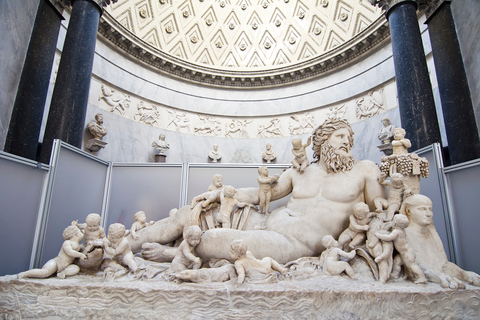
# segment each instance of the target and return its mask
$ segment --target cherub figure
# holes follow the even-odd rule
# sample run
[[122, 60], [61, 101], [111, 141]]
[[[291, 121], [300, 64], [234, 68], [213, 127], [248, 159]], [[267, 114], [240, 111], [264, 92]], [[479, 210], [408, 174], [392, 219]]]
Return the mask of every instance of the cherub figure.
[[322, 245], [326, 248], [322, 253], [320, 257], [319, 263], [322, 268], [323, 272], [328, 275], [339, 275], [345, 272], [351, 279], [356, 279], [356, 276], [351, 266], [347, 262], [343, 261], [339, 261], [341, 256], [349, 260], [353, 259], [357, 253], [354, 250], [348, 253], [340, 249], [337, 241], [330, 235], [325, 235], [321, 241]]
[[381, 198], [375, 198], [374, 202], [377, 213], [382, 213], [383, 209], [387, 209], [386, 216], [382, 219], [385, 221], [391, 221], [395, 213], [399, 210], [405, 194], [409, 194], [412, 192], [404, 182], [404, 176], [400, 173], [395, 173], [390, 176], [390, 181], [385, 180], [386, 176], [383, 172], [379, 181], [383, 185], [389, 185], [389, 195], [388, 200]]
[[77, 265], [73, 264], [74, 258], [79, 258], [83, 260], [87, 258], [85, 254], [79, 252], [80, 248], [79, 242], [84, 238], [84, 235], [78, 227], [74, 225], [70, 225], [64, 230], [62, 235], [65, 241], [63, 243], [58, 256], [46, 262], [42, 268], [29, 270], [18, 274], [17, 278], [46, 278], [57, 272], [57, 277], [63, 279], [67, 276], [72, 276], [79, 273], [80, 269]]
[[103, 227], [100, 226], [101, 218], [100, 214], [94, 213], [90, 213], [86, 218], [84, 223], [79, 225], [77, 221], [72, 221], [72, 225], [77, 226], [84, 234], [84, 241], [81, 247], [82, 251], [87, 246], [88, 246], [90, 242], [98, 239], [102, 239], [107, 238]]
[[394, 140], [392, 142], [393, 150], [393, 154], [396, 155], [404, 155], [408, 154], [408, 150], [411, 146], [411, 144], [410, 140], [405, 138], [406, 133], [404, 129], [402, 128], [396, 128], [395, 127], [393, 136]]
[[171, 268], [172, 272], [176, 273], [180, 272], [184, 270], [191, 269], [197, 270], [201, 267], [202, 261], [199, 257], [195, 256], [194, 251], [195, 248], [200, 242], [202, 234], [202, 231], [198, 225], [192, 225], [187, 229], [186, 233], [186, 237], [181, 243], [178, 249], [172, 262]]
[[139, 211], [134, 214], [134, 216], [135, 222], [131, 225], [130, 233], [133, 238], [137, 240], [140, 238], [137, 234], [136, 236], [136, 231], [140, 230], [148, 226], [153, 225], [154, 221], [147, 222], [147, 220], [146, 215], [144, 211]]
[[223, 187], [223, 178], [221, 174], [215, 174], [212, 178], [212, 184], [208, 187], [207, 191], [221, 190]]
[[358, 246], [367, 238], [365, 232], [369, 230], [368, 224], [372, 218], [377, 216], [377, 213], [373, 212], [371, 214], [368, 205], [363, 202], [359, 202], [354, 205], [353, 214], [349, 218], [350, 223], [348, 228], [343, 231], [340, 235], [338, 239], [338, 244], [340, 248], [345, 249], [348, 247], [351, 250], [355, 249]]
[[308, 165], [309, 165], [307, 156], [306, 152], [306, 148], [310, 145], [311, 141], [311, 137], [309, 137], [306, 144], [302, 144], [302, 142], [301, 138], [296, 138], [292, 140], [293, 150], [292, 148], [292, 153], [293, 153], [295, 157], [292, 161], [293, 166], [294, 168], [299, 170], [300, 173], [303, 173]]
[[[389, 233], [387, 232], [386, 234], [380, 231], [375, 234], [380, 240], [385, 241], [392, 241], [396, 250], [398, 251], [403, 263], [407, 269], [413, 273], [413, 275], [416, 279], [414, 282], [418, 284], [422, 284], [428, 282], [424, 274], [420, 268], [415, 262], [415, 254], [412, 248], [408, 244], [406, 235], [405, 230], [409, 224], [409, 219], [403, 215], [397, 214], [393, 219], [393, 230]], [[380, 261], [379, 256], [375, 260], [376, 262]]]
[[137, 271], [137, 265], [134, 259], [133, 253], [130, 246], [128, 240], [124, 238], [125, 232], [125, 226], [119, 223], [115, 223], [109, 226], [108, 233], [107, 241], [104, 241], [104, 249], [106, 253], [112, 257], [112, 259], [123, 265], [128, 266], [128, 268], [134, 272]]
[[240, 202], [236, 199], [234, 197], [237, 191], [233, 186], [225, 186], [223, 190], [220, 195], [220, 203], [221, 203], [219, 211], [214, 214], [214, 217], [217, 222], [221, 224], [222, 228], [231, 228], [231, 223], [230, 218], [232, 211], [235, 206], [242, 208], [248, 205], [248, 203]]
[[244, 241], [240, 239], [238, 239], [231, 242], [231, 247], [230, 254], [231, 258], [234, 262], [235, 269], [238, 275], [237, 282], [237, 287], [243, 284], [246, 277], [249, 278], [254, 278], [258, 279], [259, 275], [265, 278], [273, 271], [284, 273], [289, 270], [285, 268], [272, 258], [266, 257], [260, 260], [254, 257], [250, 251], [247, 251], [247, 247]]
[[257, 179], [259, 186], [259, 212], [262, 213], [265, 206], [265, 214], [268, 214], [269, 212], [270, 201], [272, 192], [272, 186], [280, 177], [279, 173], [272, 177], [268, 176], [268, 167], [263, 166], [258, 169], [259, 175]]

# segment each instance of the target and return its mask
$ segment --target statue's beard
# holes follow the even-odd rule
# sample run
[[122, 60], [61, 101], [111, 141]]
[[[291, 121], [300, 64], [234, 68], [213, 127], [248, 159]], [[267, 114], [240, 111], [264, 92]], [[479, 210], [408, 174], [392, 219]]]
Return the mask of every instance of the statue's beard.
[[353, 167], [355, 161], [353, 157], [350, 153], [344, 154], [338, 154], [334, 148], [326, 141], [321, 147], [321, 158], [326, 164], [329, 172], [336, 172], [334, 173], [350, 171]]

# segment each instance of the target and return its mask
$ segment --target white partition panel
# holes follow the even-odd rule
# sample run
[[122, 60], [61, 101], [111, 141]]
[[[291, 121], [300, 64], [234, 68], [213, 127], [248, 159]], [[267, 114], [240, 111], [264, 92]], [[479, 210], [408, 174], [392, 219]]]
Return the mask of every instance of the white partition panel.
[[63, 242], [62, 234], [64, 229], [74, 220], [78, 219], [79, 223], [84, 223], [86, 216], [90, 213], [102, 214], [103, 201], [105, 192], [105, 183], [109, 164], [81, 150], [56, 140], [52, 151], [51, 172], [43, 218], [43, 227], [40, 232], [39, 243], [35, 265], [40, 266], [57, 255]]
[[446, 198], [444, 194], [444, 179], [442, 171], [443, 167], [443, 161], [441, 155], [440, 144], [434, 144], [430, 146], [417, 151], [415, 152], [419, 155], [426, 158], [429, 162], [429, 176], [426, 180], [422, 178], [420, 185], [420, 192], [431, 199], [433, 203], [433, 210], [434, 214], [433, 218], [436, 229], [442, 241], [449, 260], [456, 263], [456, 258], [454, 238], [449, 211], [446, 205]]
[[458, 243], [459, 258], [457, 264], [463, 268], [480, 274], [480, 257], [479, 253], [480, 233], [480, 159], [449, 167], [444, 170], [447, 180], [449, 200], [449, 207], [455, 219], [455, 226], [456, 236]]
[[182, 164], [166, 164], [154, 163], [136, 164], [114, 163], [112, 167], [110, 186], [110, 192], [106, 225], [118, 222], [123, 224], [129, 229], [134, 221], [134, 214], [138, 211], [146, 211], [147, 220], [155, 221], [167, 217], [171, 209], [179, 207], [181, 203], [180, 199], [182, 184]]
[[[258, 187], [257, 176], [258, 178], [258, 169], [263, 164], [237, 164], [189, 164], [188, 175], [188, 187], [186, 197], [187, 202], [189, 202], [196, 196], [207, 191], [210, 184], [212, 184], [212, 177], [216, 174], [221, 174], [223, 177], [223, 185], [231, 185], [237, 188], [254, 187]], [[286, 168], [290, 167], [290, 165], [267, 165], [270, 177], [276, 174], [281, 174]], [[270, 211], [274, 209], [287, 204], [289, 197], [275, 201], [272, 201], [270, 207]]]
[[29, 269], [35, 235], [37, 220], [43, 197], [43, 192], [48, 172], [48, 166], [40, 164], [30, 160], [14, 156], [0, 151], [0, 255], [0, 276], [8, 274], [15, 274]]

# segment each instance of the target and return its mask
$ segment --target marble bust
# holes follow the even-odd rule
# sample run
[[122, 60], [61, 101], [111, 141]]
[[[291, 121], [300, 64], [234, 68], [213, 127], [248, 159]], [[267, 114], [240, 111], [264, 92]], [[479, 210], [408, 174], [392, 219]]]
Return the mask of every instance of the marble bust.
[[262, 159], [268, 163], [274, 162], [276, 158], [276, 154], [275, 152], [272, 148], [271, 144], [269, 143], [267, 143], [266, 146], [266, 150], [262, 155]]
[[158, 140], [154, 140], [152, 143], [152, 147], [156, 149], [158, 154], [163, 155], [165, 155], [165, 153], [170, 147], [170, 146], [165, 140], [165, 134], [163, 133], [162, 132], [159, 136]]
[[93, 135], [93, 139], [87, 140], [86, 143], [86, 148], [90, 151], [94, 152], [98, 151], [106, 146], [107, 142], [102, 141], [103, 137], [107, 134], [107, 130], [103, 124], [103, 116], [100, 112], [95, 115], [95, 121], [92, 121], [87, 124], [87, 127], [91, 135]]
[[216, 144], [213, 145], [213, 150], [211, 150], [208, 154], [208, 156], [211, 162], [215, 162], [213, 163], [220, 161], [222, 157], [222, 155], [218, 149], [218, 145]]
[[394, 133], [395, 126], [391, 124], [390, 119], [385, 117], [384, 119], [383, 117], [381, 121], [383, 125], [378, 134], [378, 139], [382, 141], [383, 144], [387, 144], [392, 142]]

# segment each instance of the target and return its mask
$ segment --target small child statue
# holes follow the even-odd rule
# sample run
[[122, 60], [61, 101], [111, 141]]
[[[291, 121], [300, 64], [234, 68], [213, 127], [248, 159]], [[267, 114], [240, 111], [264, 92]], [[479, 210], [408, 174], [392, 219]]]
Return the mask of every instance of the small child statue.
[[259, 175], [257, 179], [259, 186], [259, 212], [262, 213], [265, 206], [265, 214], [269, 214], [269, 210], [270, 202], [272, 191], [272, 185], [280, 178], [280, 174], [276, 174], [273, 178], [268, 175], [268, 167], [263, 166], [258, 169]]
[[394, 139], [392, 142], [393, 150], [393, 154], [396, 155], [404, 155], [408, 154], [408, 150], [411, 146], [411, 144], [410, 140], [405, 138], [406, 132], [403, 128], [395, 128], [393, 137]]
[[389, 181], [385, 179], [386, 175], [382, 172], [379, 182], [384, 185], [389, 185], [388, 195], [389, 194], [388, 200], [381, 198], [375, 198], [374, 201], [377, 213], [382, 213], [384, 208], [388, 209], [383, 220], [386, 221], [391, 221], [395, 213], [399, 210], [404, 197], [404, 193], [408, 193], [412, 191], [408, 187], [404, 182], [404, 176], [400, 173], [396, 173], [392, 174]]
[[254, 257], [250, 251], [247, 251], [247, 247], [244, 241], [240, 239], [238, 239], [231, 242], [231, 250], [230, 252], [231, 258], [234, 262], [235, 269], [238, 275], [237, 286], [239, 286], [243, 284], [246, 277], [251, 278], [258, 278], [259, 275], [266, 278], [274, 271], [284, 273], [289, 270], [285, 268], [272, 258], [266, 257], [260, 260]]
[[95, 240], [107, 238], [103, 227], [100, 226], [101, 218], [100, 214], [94, 213], [90, 213], [86, 218], [84, 224], [78, 224], [78, 221], [72, 221], [72, 225], [77, 226], [84, 234], [84, 241], [81, 247], [82, 250], [89, 245], [90, 242]]
[[326, 248], [322, 253], [320, 257], [319, 263], [322, 268], [323, 272], [328, 275], [339, 275], [345, 272], [351, 279], [356, 279], [356, 276], [351, 266], [347, 262], [343, 261], [339, 261], [341, 256], [350, 260], [354, 258], [356, 254], [354, 250], [348, 253], [342, 250], [338, 246], [338, 242], [330, 235], [325, 235], [321, 241], [322, 245]]
[[343, 231], [340, 235], [338, 239], [338, 243], [339, 247], [344, 249], [348, 246], [349, 249], [352, 250], [359, 246], [362, 242], [366, 240], [366, 235], [365, 233], [369, 228], [368, 224], [373, 217], [377, 216], [377, 213], [373, 212], [371, 214], [367, 204], [363, 202], [359, 202], [354, 205], [353, 214], [349, 218], [350, 223], [348, 228]]
[[237, 191], [233, 186], [228, 185], [224, 187], [223, 191], [220, 195], [220, 203], [221, 203], [219, 211], [214, 214], [214, 217], [217, 222], [221, 224], [222, 228], [231, 228], [231, 218], [230, 218], [232, 211], [235, 206], [242, 208], [248, 205], [248, 203], [240, 202], [236, 199], [234, 197]]
[[302, 142], [301, 138], [296, 138], [292, 140], [292, 143], [293, 147], [292, 152], [295, 157], [293, 161], [292, 159], [292, 164], [294, 168], [299, 170], [300, 173], [303, 173], [309, 164], [306, 152], [306, 148], [310, 145], [311, 141], [311, 137], [309, 137], [307, 142], [306, 144], [302, 144]]
[[108, 240], [104, 241], [104, 249], [106, 253], [112, 257], [112, 259], [124, 266], [128, 266], [128, 268], [134, 272], [137, 271], [137, 265], [134, 259], [133, 253], [130, 246], [128, 240], [124, 238], [125, 232], [125, 226], [119, 223], [115, 223], [110, 225], [108, 231]]
[[192, 225], [187, 229], [186, 233], [186, 237], [181, 243], [178, 249], [172, 262], [171, 267], [172, 272], [177, 273], [187, 269], [192, 269], [196, 270], [201, 267], [202, 261], [199, 257], [195, 256], [194, 251], [195, 248], [200, 242], [202, 234], [202, 231], [198, 225]]
[[[385, 241], [392, 241], [396, 250], [398, 251], [403, 263], [407, 269], [411, 271], [416, 279], [414, 282], [418, 284], [423, 284], [427, 282], [426, 278], [420, 267], [415, 263], [415, 255], [414, 251], [410, 247], [407, 241], [405, 230], [409, 224], [409, 219], [405, 215], [397, 214], [393, 219], [393, 230], [389, 233], [384, 233], [380, 231], [375, 234], [380, 240]], [[374, 262], [379, 262], [381, 257], [377, 257]]]
[[147, 220], [146, 215], [144, 211], [139, 211], [134, 214], [134, 217], [135, 221], [132, 225], [130, 231], [131, 237], [138, 241], [139, 237], [140, 236], [136, 235], [136, 231], [140, 230], [148, 226], [153, 225], [154, 221], [147, 222]]
[[63, 232], [63, 237], [65, 241], [63, 243], [58, 256], [46, 262], [42, 269], [33, 269], [18, 274], [17, 278], [46, 278], [57, 272], [57, 277], [63, 279], [67, 276], [72, 276], [79, 273], [80, 269], [77, 265], [73, 264], [74, 258], [79, 258], [83, 260], [87, 258], [83, 253], [79, 252], [80, 248], [79, 242], [84, 238], [84, 235], [78, 227], [74, 225], [69, 225]]

